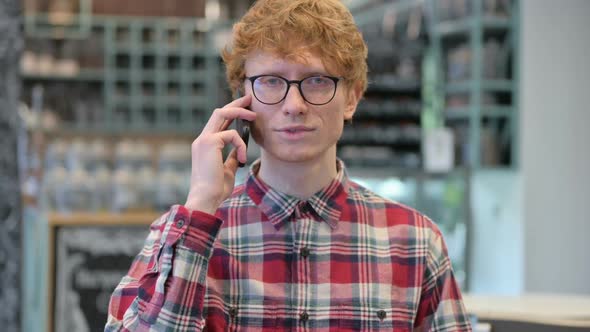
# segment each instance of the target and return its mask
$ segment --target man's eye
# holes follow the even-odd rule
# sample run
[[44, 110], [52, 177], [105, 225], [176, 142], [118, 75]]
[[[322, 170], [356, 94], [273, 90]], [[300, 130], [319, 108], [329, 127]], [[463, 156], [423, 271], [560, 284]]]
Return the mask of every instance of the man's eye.
[[330, 84], [331, 81], [329, 79], [322, 77], [312, 77], [306, 80], [308, 83], [308, 84], [316, 86], [324, 86]]
[[258, 80], [264, 85], [271, 86], [276, 86], [281, 84], [282, 83], [280, 79], [273, 77], [262, 77]]

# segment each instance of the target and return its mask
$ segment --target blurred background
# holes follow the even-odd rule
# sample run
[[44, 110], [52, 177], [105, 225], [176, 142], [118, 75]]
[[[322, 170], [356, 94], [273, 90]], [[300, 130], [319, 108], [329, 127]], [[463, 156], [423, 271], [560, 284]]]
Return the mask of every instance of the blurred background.
[[[590, 0], [345, 0], [362, 31], [369, 48], [369, 86], [352, 125], [347, 126], [337, 150], [353, 179], [380, 194], [422, 211], [438, 224], [445, 237], [457, 279], [466, 296], [467, 309], [484, 323], [480, 331], [528, 331], [529, 326], [514, 325], [518, 316], [554, 319], [564, 323], [549, 330], [590, 330], [590, 218], [586, 209], [590, 200], [590, 111], [590, 36]], [[231, 26], [254, 2], [235, 0], [21, 0], [0, 1], [0, 151], [0, 317], [7, 331], [103, 331], [110, 294], [143, 244], [150, 223], [173, 204], [183, 203], [189, 189], [190, 147], [214, 109], [231, 101], [219, 53], [231, 37]], [[249, 162], [255, 160], [260, 150], [255, 146], [249, 147]], [[238, 182], [245, 180], [245, 170], [239, 171]]]

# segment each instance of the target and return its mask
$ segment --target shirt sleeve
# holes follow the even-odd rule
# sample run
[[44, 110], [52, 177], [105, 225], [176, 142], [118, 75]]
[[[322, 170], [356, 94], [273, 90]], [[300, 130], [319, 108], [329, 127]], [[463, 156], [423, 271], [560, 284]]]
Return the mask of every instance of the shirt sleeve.
[[220, 219], [201, 211], [191, 211], [181, 205], [175, 205], [164, 215], [152, 223], [149, 234], [141, 251], [134, 260], [127, 275], [123, 277], [111, 296], [108, 312], [109, 316], [104, 331], [201, 331], [204, 325], [203, 311], [208, 263], [212, 253], [214, 243], [222, 223]]
[[473, 331], [463, 303], [460, 290], [456, 282], [444, 240], [441, 233], [435, 226], [428, 239], [427, 244], [427, 253], [420, 301], [415, 323], [415, 330], [424, 332], [429, 331], [444, 332], [457, 331]]

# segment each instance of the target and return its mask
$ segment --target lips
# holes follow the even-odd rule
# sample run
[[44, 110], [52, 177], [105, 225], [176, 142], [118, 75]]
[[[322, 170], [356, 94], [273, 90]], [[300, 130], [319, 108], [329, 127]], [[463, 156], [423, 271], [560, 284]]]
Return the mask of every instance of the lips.
[[310, 136], [315, 129], [311, 127], [300, 125], [293, 125], [291, 126], [287, 126], [281, 127], [275, 130], [278, 134], [283, 140], [292, 142], [297, 141], [303, 140]]
[[287, 126], [277, 129], [277, 131], [282, 132], [292, 133], [305, 132], [309, 132], [314, 130], [313, 128], [306, 126], [296, 125], [298, 126]]

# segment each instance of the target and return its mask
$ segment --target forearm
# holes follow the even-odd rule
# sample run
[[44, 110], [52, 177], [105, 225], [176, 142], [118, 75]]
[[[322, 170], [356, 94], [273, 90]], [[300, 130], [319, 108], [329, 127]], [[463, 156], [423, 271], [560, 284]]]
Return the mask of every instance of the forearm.
[[221, 221], [210, 215], [197, 211], [191, 211], [181, 206], [174, 206], [170, 212], [151, 226], [150, 234], [142, 251], [135, 260], [128, 275], [124, 277], [113, 293], [109, 307], [109, 319], [104, 331], [163, 331], [180, 329], [190, 331], [197, 331], [202, 328], [203, 320], [202, 314], [205, 291], [205, 283], [209, 260]]

